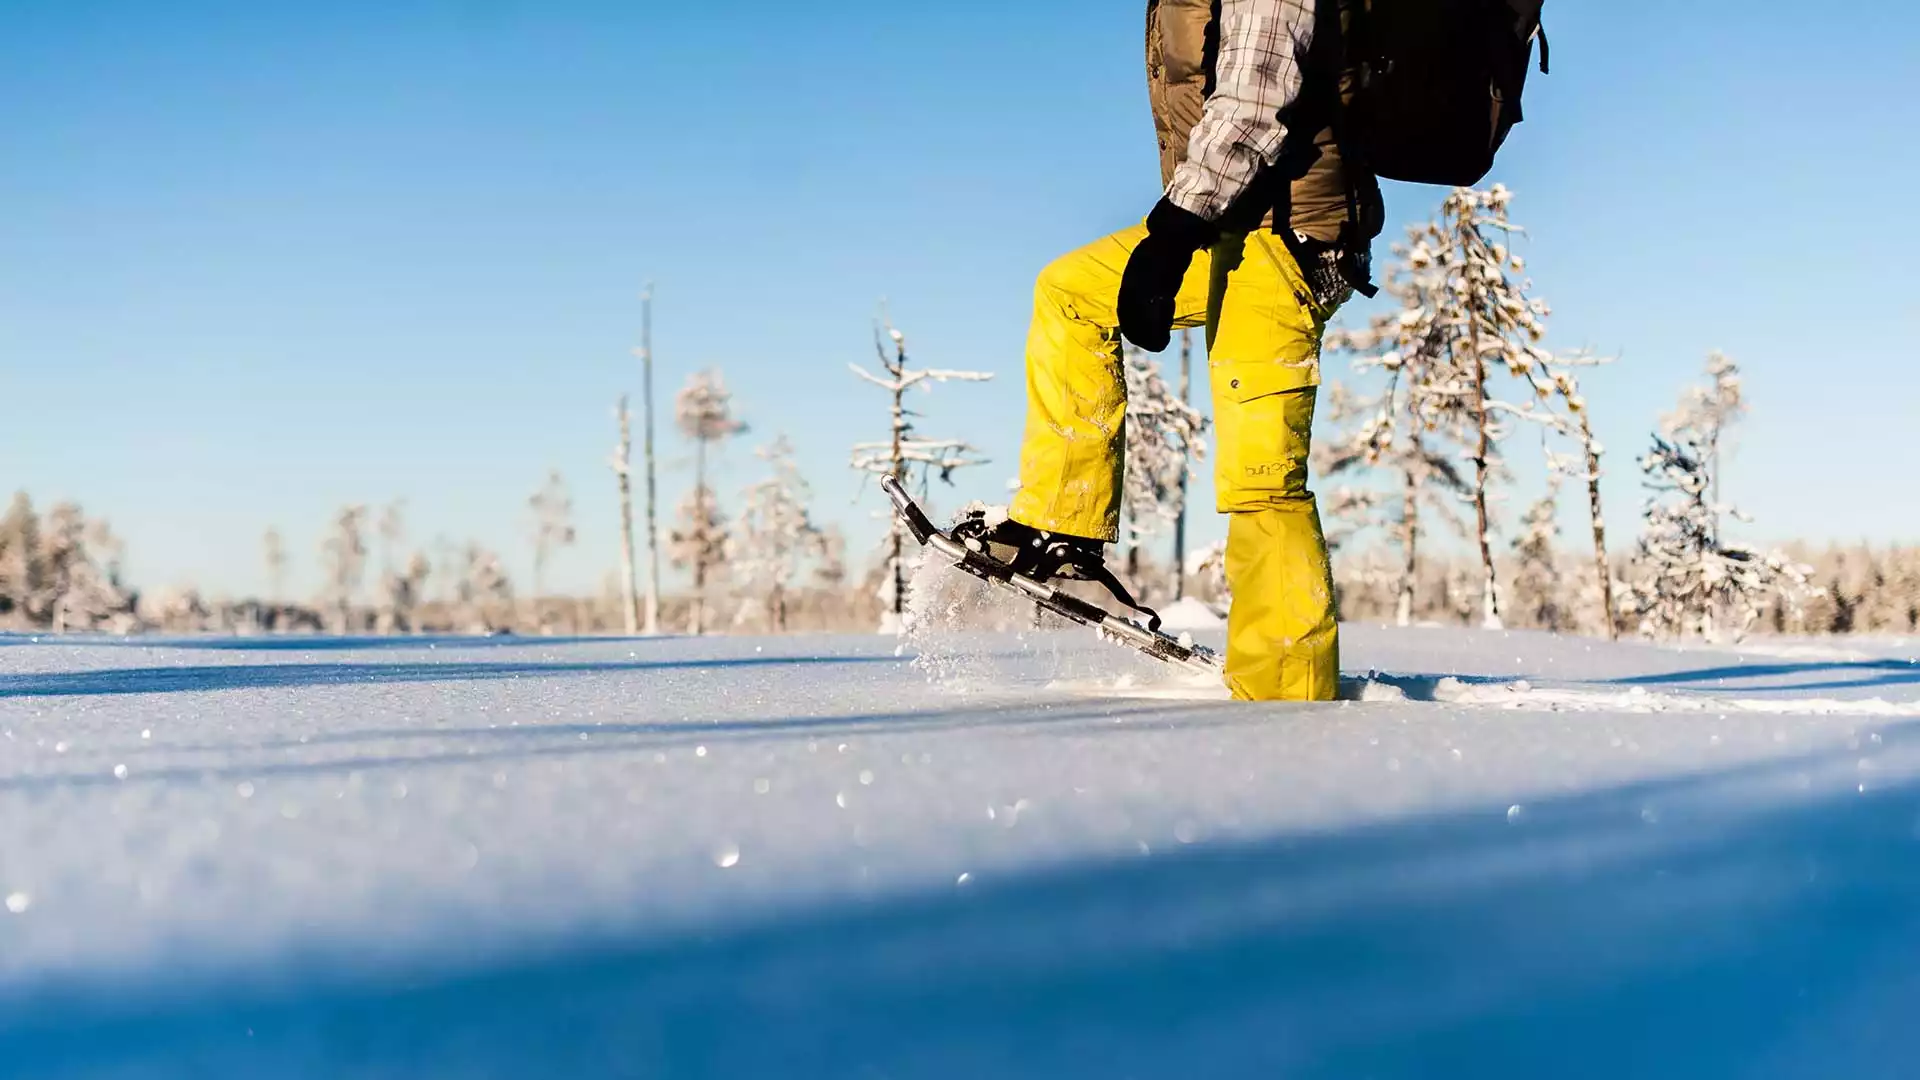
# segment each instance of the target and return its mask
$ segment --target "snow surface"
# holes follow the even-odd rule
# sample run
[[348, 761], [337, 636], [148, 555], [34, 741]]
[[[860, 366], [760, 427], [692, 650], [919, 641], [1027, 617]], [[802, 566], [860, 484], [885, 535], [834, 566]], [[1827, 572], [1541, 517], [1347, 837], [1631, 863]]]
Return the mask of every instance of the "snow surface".
[[1079, 632], [936, 636], [918, 659], [893, 638], [46, 641], [0, 639], [0, 1076], [1168, 1076], [1913, 1076], [1920, 1068], [1920, 669], [1907, 642], [1786, 643], [1742, 654], [1477, 631], [1347, 627], [1347, 702], [1245, 705]]

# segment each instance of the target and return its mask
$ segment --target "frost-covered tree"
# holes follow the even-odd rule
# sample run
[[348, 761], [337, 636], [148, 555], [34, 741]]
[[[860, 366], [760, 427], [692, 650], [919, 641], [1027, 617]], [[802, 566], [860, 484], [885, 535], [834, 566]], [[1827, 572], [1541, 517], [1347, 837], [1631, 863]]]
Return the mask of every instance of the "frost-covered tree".
[[1723, 502], [1719, 482], [1723, 453], [1731, 426], [1746, 414], [1747, 408], [1742, 380], [1737, 364], [1721, 351], [1709, 351], [1705, 369], [1708, 380], [1705, 386], [1694, 385], [1686, 388], [1676, 409], [1662, 418], [1662, 431], [1674, 437], [1685, 431], [1699, 453], [1710, 478], [1711, 489], [1706, 494], [1709, 504], [1717, 506]]
[[1556, 546], [1559, 533], [1557, 500], [1559, 479], [1556, 475], [1551, 481], [1547, 493], [1530, 506], [1521, 519], [1522, 531], [1512, 544], [1517, 560], [1513, 580], [1512, 598], [1515, 611], [1527, 625], [1558, 632], [1569, 628], [1568, 613], [1562, 599], [1562, 582]]
[[[1410, 625], [1416, 608], [1422, 540], [1436, 520], [1460, 536], [1466, 534], [1458, 514], [1473, 490], [1450, 450], [1457, 448], [1452, 429], [1414, 422], [1428, 369], [1423, 366], [1406, 367], [1391, 350], [1384, 354], [1395, 367], [1386, 390], [1376, 398], [1356, 397], [1341, 384], [1329, 384], [1327, 416], [1334, 434], [1315, 445], [1313, 467], [1318, 476], [1337, 481], [1362, 478], [1370, 469], [1386, 473], [1393, 488], [1384, 492], [1363, 484], [1340, 483], [1328, 490], [1323, 507], [1330, 546], [1341, 547], [1349, 538], [1376, 524], [1385, 529], [1400, 552], [1400, 571], [1394, 591], [1397, 625]], [[1350, 348], [1360, 335], [1347, 334], [1339, 344]]]
[[1564, 412], [1548, 412], [1548, 425], [1570, 439], [1577, 448], [1577, 456], [1548, 454], [1549, 471], [1577, 477], [1585, 483], [1588, 495], [1589, 527], [1593, 543], [1594, 571], [1592, 587], [1599, 609], [1595, 623], [1609, 641], [1617, 638], [1617, 610], [1612, 567], [1607, 545], [1600, 487], [1603, 447], [1593, 432], [1591, 412], [1572, 370], [1575, 365], [1600, 362], [1582, 354], [1569, 358], [1559, 358], [1542, 366], [1565, 407]]
[[349, 505], [336, 514], [330, 530], [320, 543], [325, 579], [323, 605], [329, 613], [333, 632], [346, 634], [353, 626], [353, 606], [363, 578], [368, 552], [365, 540], [367, 509], [364, 505]]
[[31, 506], [23, 499], [16, 502], [17, 516], [10, 514], [0, 544], [0, 559], [10, 564], [5, 573], [11, 605], [17, 622], [57, 632], [110, 628], [123, 631], [131, 627], [133, 598], [119, 581], [120, 544], [104, 521], [90, 520], [76, 503], [57, 502], [42, 519], [32, 520]]
[[1742, 412], [1737, 368], [1717, 353], [1709, 364], [1710, 387], [1690, 389], [1679, 410], [1667, 417], [1641, 465], [1649, 491], [1632, 598], [1643, 634], [1661, 638], [1698, 636], [1710, 641], [1745, 636], [1767, 604], [1777, 601], [1794, 608], [1810, 593], [1809, 569], [1779, 552], [1764, 553], [1723, 538], [1720, 525], [1722, 513], [1745, 519], [1714, 501], [1716, 460], [1730, 423]]
[[528, 500], [533, 557], [533, 601], [536, 606], [546, 593], [546, 571], [554, 555], [561, 549], [575, 543], [576, 535], [572, 520], [572, 499], [564, 478], [558, 470], [551, 470], [544, 484]]
[[188, 633], [200, 631], [207, 627], [213, 616], [213, 610], [196, 587], [189, 585], [180, 585], [143, 592], [138, 599], [137, 615], [140, 623], [148, 627], [171, 633]]
[[793, 460], [792, 446], [783, 435], [756, 452], [767, 464], [770, 474], [744, 491], [741, 519], [730, 541], [730, 567], [742, 589], [743, 602], [734, 620], [737, 625], [762, 612], [770, 629], [782, 633], [787, 627], [789, 593], [806, 564], [823, 555], [823, 533], [812, 521], [808, 507], [812, 493]]
[[1127, 394], [1122, 502], [1129, 575], [1138, 579], [1138, 543], [1181, 519], [1192, 461], [1205, 457], [1204, 433], [1209, 425], [1204, 415], [1185, 401], [1163, 378], [1158, 364], [1149, 353], [1129, 348], [1122, 352]]
[[1544, 336], [1545, 303], [1525, 296], [1525, 283], [1511, 276], [1525, 269], [1521, 258], [1508, 250], [1507, 239], [1516, 229], [1506, 218], [1510, 192], [1498, 184], [1490, 190], [1455, 189], [1443, 203], [1439, 225], [1428, 234], [1439, 257], [1443, 301], [1436, 318], [1444, 358], [1434, 400], [1442, 406], [1457, 402], [1472, 422], [1475, 442], [1470, 459], [1474, 467], [1473, 501], [1482, 567], [1482, 624], [1493, 629], [1501, 625], [1489, 503], [1490, 486], [1499, 465], [1497, 445], [1505, 430], [1500, 423], [1501, 405], [1489, 383], [1497, 364], [1516, 376], [1529, 377], [1545, 355], [1537, 344]]
[[383, 634], [415, 632], [419, 627], [418, 610], [424, 600], [426, 583], [432, 573], [432, 566], [423, 552], [415, 552], [408, 558], [405, 567], [383, 571], [376, 600], [375, 617], [376, 631]]
[[[1507, 219], [1511, 193], [1498, 184], [1489, 190], [1455, 189], [1445, 198], [1438, 219], [1411, 230], [1406, 244], [1395, 247], [1399, 260], [1386, 276], [1386, 290], [1400, 309], [1375, 318], [1366, 330], [1330, 334], [1329, 347], [1357, 352], [1357, 368], [1384, 370], [1390, 381], [1377, 430], [1361, 437], [1374, 448], [1360, 460], [1373, 465], [1391, 448], [1408, 455], [1402, 515], [1409, 538], [1417, 538], [1417, 490], [1428, 478], [1456, 475], [1466, 480], [1481, 565], [1480, 623], [1494, 628], [1502, 623], [1493, 544], [1492, 487], [1505, 473], [1500, 447], [1514, 420], [1536, 422], [1580, 440], [1591, 466], [1590, 490], [1598, 526], [1598, 443], [1594, 441], [1568, 369], [1591, 360], [1555, 356], [1542, 347], [1548, 305], [1528, 294], [1524, 260], [1510, 250], [1510, 237], [1521, 230]], [[1506, 385], [1520, 391], [1515, 402], [1504, 399]]]
[[1864, 572], [1860, 574], [1860, 601], [1852, 614], [1856, 625], [1861, 631], [1875, 633], [1908, 634], [1920, 627], [1920, 565], [1916, 565], [1916, 552], [1912, 548], [1895, 547], [1883, 552], [1874, 552], [1861, 546], [1857, 560], [1864, 565]]
[[[993, 378], [989, 372], [911, 368], [903, 334], [891, 324], [876, 328], [875, 343], [881, 375], [852, 364], [848, 365], [856, 376], [887, 391], [890, 401], [890, 434], [888, 440], [856, 443], [852, 448], [851, 467], [873, 476], [894, 476], [910, 487], [917, 485], [923, 495], [933, 475], [948, 483], [956, 469], [987, 463], [972, 445], [960, 439], [921, 437], [912, 421], [918, 416], [906, 408], [906, 394], [915, 388], [929, 392], [932, 383], [952, 381], [985, 381]], [[896, 515], [889, 514], [880, 597], [895, 626], [904, 617], [906, 582], [905, 546], [907, 534]]]
[[456, 603], [459, 616], [467, 632], [490, 634], [509, 629], [513, 620], [513, 592], [510, 580], [498, 555], [477, 543], [471, 543], [465, 548], [462, 564], [464, 569], [457, 583]]
[[669, 534], [668, 553], [670, 563], [676, 568], [691, 571], [694, 586], [689, 613], [689, 634], [699, 635], [706, 631], [706, 610], [708, 588], [724, 564], [729, 538], [729, 524], [711, 488], [701, 485], [686, 494], [677, 508], [675, 525]]
[[676, 423], [682, 435], [695, 444], [695, 489], [679, 504], [678, 523], [670, 541], [674, 566], [689, 569], [693, 579], [693, 593], [690, 611], [690, 633], [704, 633], [708, 585], [714, 569], [721, 564], [726, 547], [725, 519], [707, 477], [710, 450], [745, 431], [747, 426], [733, 415], [732, 395], [717, 369], [693, 374], [676, 398]]
[[29, 609], [44, 587], [45, 570], [41, 551], [39, 519], [26, 492], [18, 492], [14, 496], [4, 517], [0, 517], [0, 619], [17, 626], [34, 626]]

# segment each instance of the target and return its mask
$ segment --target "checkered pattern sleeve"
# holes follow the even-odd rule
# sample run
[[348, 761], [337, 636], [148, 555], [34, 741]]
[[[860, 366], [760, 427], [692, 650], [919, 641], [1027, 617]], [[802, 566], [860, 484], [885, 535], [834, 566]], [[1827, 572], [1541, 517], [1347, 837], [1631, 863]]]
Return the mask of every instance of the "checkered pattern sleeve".
[[1315, 0], [1222, 0], [1219, 43], [1214, 89], [1191, 136], [1187, 158], [1177, 169], [1166, 191], [1169, 201], [1207, 220], [1215, 220], [1247, 189], [1260, 169], [1277, 161], [1287, 130], [1279, 115], [1301, 92], [1304, 62], [1314, 33]]

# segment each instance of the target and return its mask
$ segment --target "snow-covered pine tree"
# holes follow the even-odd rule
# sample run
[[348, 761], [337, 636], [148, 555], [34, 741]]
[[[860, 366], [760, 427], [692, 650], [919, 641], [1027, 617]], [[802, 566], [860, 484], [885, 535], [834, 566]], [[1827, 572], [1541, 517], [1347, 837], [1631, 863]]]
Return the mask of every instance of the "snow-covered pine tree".
[[1443, 316], [1450, 302], [1445, 255], [1447, 231], [1435, 222], [1408, 231], [1407, 241], [1392, 248], [1397, 257], [1382, 276], [1382, 291], [1397, 302], [1398, 310], [1376, 315], [1365, 329], [1333, 329], [1325, 336], [1324, 349], [1352, 354], [1354, 370], [1361, 375], [1384, 374], [1387, 385], [1377, 398], [1335, 397], [1330, 404], [1346, 434], [1324, 442], [1318, 472], [1328, 479], [1380, 467], [1392, 477], [1399, 492], [1388, 526], [1402, 555], [1403, 569], [1395, 607], [1398, 625], [1410, 625], [1417, 604], [1421, 543], [1427, 532], [1421, 511], [1429, 509], [1458, 531], [1458, 507], [1470, 500], [1474, 488], [1456, 461], [1468, 457], [1467, 440], [1476, 423], [1448, 348], [1451, 339]]
[[729, 538], [729, 524], [711, 488], [701, 485], [688, 492], [677, 507], [675, 523], [668, 536], [667, 552], [670, 564], [677, 569], [686, 569], [693, 575], [694, 585], [689, 614], [689, 634], [706, 633], [706, 606], [708, 589], [724, 564]]
[[770, 630], [783, 633], [787, 627], [789, 593], [805, 565], [823, 555], [823, 532], [812, 522], [808, 506], [812, 493], [793, 460], [793, 448], [784, 435], [755, 452], [768, 464], [769, 475], [743, 492], [743, 509], [738, 527], [730, 541], [730, 567], [742, 586], [743, 600], [735, 619], [736, 626], [762, 614]]
[[26, 492], [17, 492], [0, 522], [0, 624], [23, 628], [35, 625], [28, 607], [43, 588], [45, 570], [41, 551], [39, 519]]
[[363, 579], [368, 551], [364, 537], [367, 509], [364, 505], [350, 505], [341, 509], [336, 515], [330, 531], [321, 542], [322, 563], [326, 574], [322, 606], [328, 613], [332, 633], [343, 634], [354, 628], [353, 604]]
[[[1412, 438], [1396, 448], [1416, 467], [1400, 470], [1404, 493], [1402, 513], [1407, 539], [1417, 540], [1417, 492], [1431, 477], [1465, 476], [1465, 469], [1449, 465], [1456, 443], [1464, 464], [1473, 468], [1467, 484], [1481, 564], [1480, 623], [1500, 626], [1499, 590], [1492, 543], [1491, 490], [1505, 472], [1499, 450], [1510, 418], [1540, 423], [1579, 441], [1589, 464], [1589, 486], [1600, 565], [1605, 563], [1599, 513], [1598, 468], [1599, 450], [1569, 369], [1598, 361], [1582, 356], [1556, 357], [1540, 346], [1549, 309], [1543, 301], [1528, 296], [1523, 260], [1509, 249], [1509, 236], [1520, 231], [1506, 216], [1512, 193], [1498, 184], [1489, 190], [1455, 189], [1445, 198], [1438, 219], [1410, 231], [1408, 242], [1395, 248], [1399, 260], [1386, 276], [1386, 291], [1399, 302], [1399, 310], [1375, 318], [1366, 330], [1329, 334], [1328, 347], [1357, 352], [1356, 368], [1385, 370], [1390, 379], [1375, 450], [1362, 460], [1373, 465], [1406, 434]], [[1521, 384], [1521, 404], [1503, 401], [1495, 378], [1503, 373]], [[1403, 597], [1403, 613], [1413, 607], [1409, 595]], [[1407, 580], [1416, 577], [1410, 560]]]
[[1563, 631], [1569, 627], [1568, 611], [1561, 597], [1562, 583], [1556, 546], [1559, 533], [1557, 500], [1560, 476], [1556, 474], [1550, 478], [1547, 492], [1532, 504], [1521, 518], [1522, 532], [1513, 543], [1516, 560], [1512, 591], [1513, 609], [1526, 625], [1555, 632]]
[[1501, 625], [1496, 574], [1491, 539], [1490, 488], [1499, 468], [1498, 443], [1506, 431], [1498, 420], [1506, 404], [1495, 397], [1490, 378], [1497, 366], [1529, 380], [1547, 356], [1536, 344], [1544, 337], [1545, 303], [1525, 296], [1526, 283], [1511, 276], [1524, 270], [1524, 262], [1508, 250], [1507, 239], [1518, 230], [1506, 216], [1511, 193], [1501, 184], [1487, 190], [1456, 188], [1443, 203], [1439, 228], [1430, 233], [1434, 248], [1441, 253], [1443, 305], [1439, 319], [1445, 358], [1443, 392], [1435, 400], [1465, 411], [1473, 426], [1475, 441], [1470, 460], [1474, 466], [1473, 501], [1482, 567], [1482, 625], [1494, 629]]
[[[933, 475], [948, 483], [956, 469], [987, 463], [974, 446], [960, 439], [919, 436], [913, 422], [917, 415], [906, 408], [905, 395], [916, 387], [929, 392], [932, 383], [954, 381], [988, 381], [992, 373], [928, 368], [911, 369], [903, 333], [890, 324], [876, 325], [875, 344], [881, 375], [852, 364], [848, 367], [858, 377], [887, 391], [890, 401], [890, 432], [888, 440], [856, 443], [852, 448], [850, 467], [874, 477], [897, 476], [904, 485], [919, 487], [923, 497]], [[879, 599], [890, 616], [886, 625], [896, 630], [903, 627], [907, 572], [905, 558], [907, 534], [896, 515], [888, 513]]]
[[1138, 548], [1142, 540], [1181, 520], [1193, 460], [1205, 458], [1206, 417], [1163, 379], [1158, 362], [1142, 350], [1124, 348], [1123, 363], [1127, 392], [1122, 500], [1123, 534], [1127, 551], [1127, 572], [1138, 588]]
[[28, 601], [28, 609], [35, 622], [57, 633], [111, 628], [129, 630], [133, 599], [119, 581], [120, 544], [104, 521], [90, 520], [76, 503], [56, 503], [46, 515], [41, 529], [42, 591]]
[[1699, 446], [1689, 443], [1677, 444], [1655, 435], [1653, 449], [1641, 460], [1648, 487], [1656, 493], [1647, 503], [1644, 528], [1638, 552], [1639, 578], [1634, 584], [1633, 599], [1642, 632], [1654, 638], [1672, 638], [1695, 635], [1716, 642], [1729, 630], [1736, 641], [1752, 624], [1765, 600], [1774, 593], [1790, 594], [1806, 586], [1804, 570], [1783, 557], [1761, 555], [1741, 545], [1723, 544], [1718, 537], [1715, 508], [1707, 499], [1712, 477]]
[[1371, 487], [1342, 483], [1326, 488], [1327, 480], [1356, 478], [1366, 464], [1374, 435], [1370, 425], [1380, 413], [1380, 400], [1360, 396], [1346, 383], [1328, 379], [1319, 387], [1316, 422], [1325, 432], [1316, 436], [1311, 447], [1309, 465], [1311, 474], [1323, 482], [1318, 494], [1319, 509], [1329, 549], [1336, 554], [1359, 535], [1385, 523], [1380, 516], [1384, 499], [1381, 492]]
[[175, 633], [189, 633], [204, 630], [212, 620], [212, 610], [197, 588], [189, 584], [143, 591], [138, 598], [137, 617], [141, 625]]
[[1874, 587], [1861, 613], [1861, 620], [1870, 631], [1903, 635], [1909, 634], [1920, 628], [1920, 565], [1916, 565], [1916, 550], [1909, 547], [1895, 546], [1876, 555], [1874, 562]]
[[[1690, 433], [1695, 447], [1703, 459], [1711, 485], [1705, 497], [1711, 506], [1724, 505], [1719, 485], [1723, 452], [1729, 440], [1728, 430], [1748, 412], [1738, 364], [1720, 350], [1711, 350], [1705, 368], [1708, 380], [1705, 386], [1694, 385], [1686, 388], [1676, 409], [1662, 417], [1662, 430], [1672, 435], [1684, 431]], [[1717, 525], [1719, 512], [1714, 510]]]
[[1698, 636], [1709, 641], [1743, 637], [1769, 602], [1776, 600], [1792, 608], [1811, 592], [1809, 569], [1779, 552], [1762, 553], [1748, 546], [1727, 541], [1721, 534], [1722, 513], [1740, 516], [1712, 499], [1719, 486], [1715, 470], [1728, 427], [1744, 410], [1736, 366], [1718, 353], [1708, 363], [1709, 387], [1690, 388], [1677, 411], [1665, 418], [1641, 464], [1650, 495], [1645, 508], [1645, 523], [1638, 550], [1633, 600], [1642, 633], [1659, 638]]
[[680, 502], [677, 527], [671, 539], [674, 566], [689, 568], [694, 582], [688, 632], [697, 635], [704, 632], [709, 580], [724, 555], [726, 539], [717, 497], [707, 481], [709, 450], [746, 431], [746, 425], [734, 416], [731, 393], [718, 370], [711, 369], [692, 375], [676, 397], [676, 423], [681, 434], [695, 444], [695, 490]]
[[[1329, 335], [1330, 347], [1356, 352], [1359, 370], [1382, 369], [1390, 373], [1386, 389], [1376, 398], [1357, 397], [1340, 383], [1327, 384], [1327, 414], [1333, 435], [1319, 441], [1314, 450], [1313, 472], [1326, 480], [1359, 479], [1370, 469], [1386, 472], [1396, 490], [1388, 494], [1365, 485], [1341, 484], [1329, 490], [1322, 509], [1328, 523], [1330, 547], [1376, 523], [1385, 528], [1402, 555], [1394, 606], [1397, 625], [1411, 625], [1417, 604], [1421, 543], [1434, 520], [1465, 536], [1458, 510], [1471, 499], [1472, 485], [1455, 461], [1460, 437], [1458, 424], [1428, 426], [1430, 381], [1438, 368], [1419, 358], [1420, 338], [1405, 334], [1410, 324], [1398, 316], [1386, 316], [1367, 331], [1340, 331]], [[1385, 287], [1407, 297], [1421, 286], [1408, 281], [1403, 272], [1390, 274]]]
[[1593, 543], [1594, 563], [1593, 589], [1599, 608], [1595, 619], [1602, 634], [1610, 640], [1618, 638], [1617, 611], [1612, 566], [1607, 546], [1600, 488], [1603, 448], [1593, 431], [1591, 412], [1572, 370], [1575, 366], [1603, 362], [1584, 354], [1541, 362], [1542, 369], [1564, 404], [1565, 413], [1548, 411], [1549, 425], [1573, 441], [1578, 448], [1580, 472], [1574, 473], [1571, 462], [1549, 451], [1549, 470], [1576, 476], [1585, 482], [1588, 495], [1589, 526]]

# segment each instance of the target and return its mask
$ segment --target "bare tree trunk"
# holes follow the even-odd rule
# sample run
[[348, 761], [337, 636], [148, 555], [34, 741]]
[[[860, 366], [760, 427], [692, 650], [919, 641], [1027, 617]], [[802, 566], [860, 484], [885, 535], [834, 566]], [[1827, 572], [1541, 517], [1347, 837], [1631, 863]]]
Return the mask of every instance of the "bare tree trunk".
[[[893, 392], [892, 415], [891, 452], [893, 473], [904, 484], [906, 467], [903, 442], [907, 423], [903, 400], [904, 394], [901, 377], [904, 373], [906, 360], [903, 344], [898, 350], [893, 370], [895, 388]], [[904, 532], [896, 514], [890, 517], [890, 562], [893, 581], [892, 608], [896, 618], [904, 615], [905, 574], [904, 569]]]
[[1582, 409], [1578, 414], [1580, 423], [1580, 431], [1586, 463], [1591, 523], [1594, 543], [1595, 562], [1603, 611], [1604, 630], [1609, 641], [1618, 639], [1611, 572], [1607, 551], [1600, 490], [1600, 455], [1592, 435], [1589, 417]]
[[703, 499], [706, 492], [706, 440], [696, 438], [696, 481], [695, 498], [697, 519], [694, 527], [697, 531], [693, 562], [693, 593], [689, 619], [690, 634], [700, 636], [704, 630], [707, 541], [707, 517]]
[[1469, 302], [1469, 347], [1472, 353], [1478, 441], [1475, 457], [1474, 501], [1482, 566], [1482, 626], [1496, 630], [1501, 624], [1496, 587], [1496, 578], [1490, 536], [1490, 520], [1487, 500], [1491, 463], [1493, 418], [1487, 407], [1487, 371], [1485, 361], [1478, 349], [1478, 312]]
[[619, 440], [615, 463], [615, 470], [618, 483], [621, 539], [620, 554], [622, 618], [625, 633], [630, 636], [636, 634], [640, 627], [639, 603], [636, 583], [635, 544], [630, 471], [631, 449], [631, 427], [627, 396], [621, 395], [617, 409]]
[[[1186, 530], [1189, 460], [1180, 475], [1178, 487], [1178, 503], [1174, 529], [1173, 597], [1176, 601], [1185, 597]], [[1183, 329], [1181, 335], [1180, 377], [1178, 391], [1182, 403], [1189, 403], [1192, 352], [1191, 331]]]
[[660, 562], [657, 523], [657, 495], [653, 385], [653, 359], [651, 343], [652, 286], [650, 282], [643, 293], [641, 360], [643, 369], [643, 451], [645, 468], [646, 518], [645, 526], [648, 551], [648, 564], [643, 627], [647, 635], [659, 634]]
[[1718, 546], [1722, 523], [1720, 509], [1720, 441], [1722, 420], [1716, 415], [1705, 452], [1709, 471], [1708, 478], [1709, 518], [1712, 524], [1713, 534], [1709, 541]]
[[1414, 470], [1410, 468], [1405, 473], [1405, 485], [1403, 495], [1403, 515], [1401, 528], [1404, 559], [1403, 572], [1396, 608], [1396, 624], [1403, 627], [1411, 625], [1416, 586], [1418, 526], [1418, 481]]

